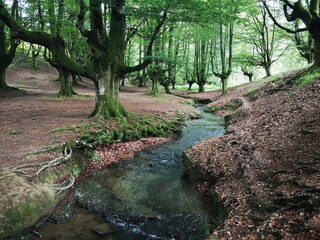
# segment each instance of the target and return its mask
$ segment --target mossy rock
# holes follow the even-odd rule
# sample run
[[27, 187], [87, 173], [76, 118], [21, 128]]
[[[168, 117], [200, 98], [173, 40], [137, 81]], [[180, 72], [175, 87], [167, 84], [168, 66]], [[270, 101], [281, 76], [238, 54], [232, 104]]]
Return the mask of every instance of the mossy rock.
[[45, 217], [48, 217], [53, 210], [57, 202], [57, 198], [54, 190], [43, 184], [34, 184], [21, 177], [13, 174], [11, 177], [7, 177], [1, 180], [0, 183], [1, 192], [0, 205], [2, 211], [0, 215], [0, 239], [17, 236], [24, 230], [34, 225], [41, 219]]

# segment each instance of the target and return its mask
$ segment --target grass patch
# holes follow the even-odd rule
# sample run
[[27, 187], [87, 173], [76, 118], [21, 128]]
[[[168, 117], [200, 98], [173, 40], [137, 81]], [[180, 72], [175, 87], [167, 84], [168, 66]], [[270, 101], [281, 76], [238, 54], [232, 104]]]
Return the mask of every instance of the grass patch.
[[315, 81], [320, 79], [320, 72], [319, 70], [314, 72], [304, 74], [298, 79], [297, 80], [295, 83], [300, 86], [302, 87], [307, 86], [315, 82]]

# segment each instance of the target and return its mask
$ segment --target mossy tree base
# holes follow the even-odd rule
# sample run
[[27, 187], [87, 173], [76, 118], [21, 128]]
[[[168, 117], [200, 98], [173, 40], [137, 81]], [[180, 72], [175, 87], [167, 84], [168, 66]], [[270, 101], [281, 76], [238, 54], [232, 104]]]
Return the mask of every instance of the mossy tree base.
[[70, 97], [74, 95], [77, 95], [77, 93], [75, 93], [72, 86], [72, 82], [70, 77], [70, 73], [62, 69], [58, 68], [59, 73], [60, 89], [60, 90], [57, 96], [60, 97]]
[[97, 97], [94, 111], [88, 116], [91, 117], [103, 119], [107, 119], [116, 118], [114, 119], [120, 118], [124, 118], [128, 115], [125, 109], [121, 103], [119, 99], [111, 96], [101, 95], [97, 95]]

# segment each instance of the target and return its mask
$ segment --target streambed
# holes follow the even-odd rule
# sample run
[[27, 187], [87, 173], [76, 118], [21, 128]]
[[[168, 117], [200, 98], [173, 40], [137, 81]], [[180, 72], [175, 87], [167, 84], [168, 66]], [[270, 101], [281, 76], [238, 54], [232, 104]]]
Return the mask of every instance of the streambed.
[[[185, 149], [208, 137], [222, 136], [224, 132], [224, 119], [204, 112], [203, 118], [187, 122], [180, 137], [174, 141], [140, 153], [133, 159], [101, 170], [95, 175], [78, 183], [75, 191], [77, 205], [83, 208], [77, 208], [77, 214], [70, 222], [62, 224], [50, 224], [38, 231], [44, 239], [58, 239], [62, 240], [69, 239], [108, 239], [112, 240], [135, 239], [204, 239], [214, 218], [204, 206], [196, 191], [192, 182], [184, 177], [184, 169], [181, 159], [182, 154]], [[117, 230], [109, 234], [102, 236], [91, 229], [104, 223], [109, 223], [112, 229]], [[83, 209], [84, 208], [90, 210], [90, 212]]]

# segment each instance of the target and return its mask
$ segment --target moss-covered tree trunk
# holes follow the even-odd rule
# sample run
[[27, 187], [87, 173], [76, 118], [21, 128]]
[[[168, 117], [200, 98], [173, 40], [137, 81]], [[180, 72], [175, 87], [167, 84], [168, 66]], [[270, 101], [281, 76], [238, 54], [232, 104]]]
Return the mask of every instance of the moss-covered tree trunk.
[[59, 73], [60, 89], [60, 90], [58, 94], [58, 97], [69, 97], [75, 95], [77, 95], [76, 94], [73, 89], [72, 85], [72, 81], [70, 77], [70, 73], [69, 72], [64, 70], [60, 68], [58, 69]]
[[166, 94], [171, 94], [169, 86], [170, 86], [170, 80], [165, 80], [160, 84], [164, 87]]
[[198, 92], [204, 92], [205, 91], [204, 88], [204, 84], [201, 80], [198, 84], [199, 87]]
[[158, 83], [158, 79], [157, 77], [153, 77], [152, 79], [151, 77], [152, 84], [151, 89], [151, 93], [149, 93], [153, 96], [159, 95], [160, 91], [159, 90]]
[[117, 73], [111, 71], [109, 68], [108, 71], [104, 71], [98, 79], [98, 80], [95, 84], [96, 98], [96, 102], [94, 111], [90, 115], [91, 117], [106, 118], [121, 118], [127, 115], [126, 111], [120, 101], [119, 92], [120, 78]]
[[224, 77], [226, 76], [222, 77], [221, 76], [222, 90], [222, 95], [227, 94], [228, 90], [228, 77]]

